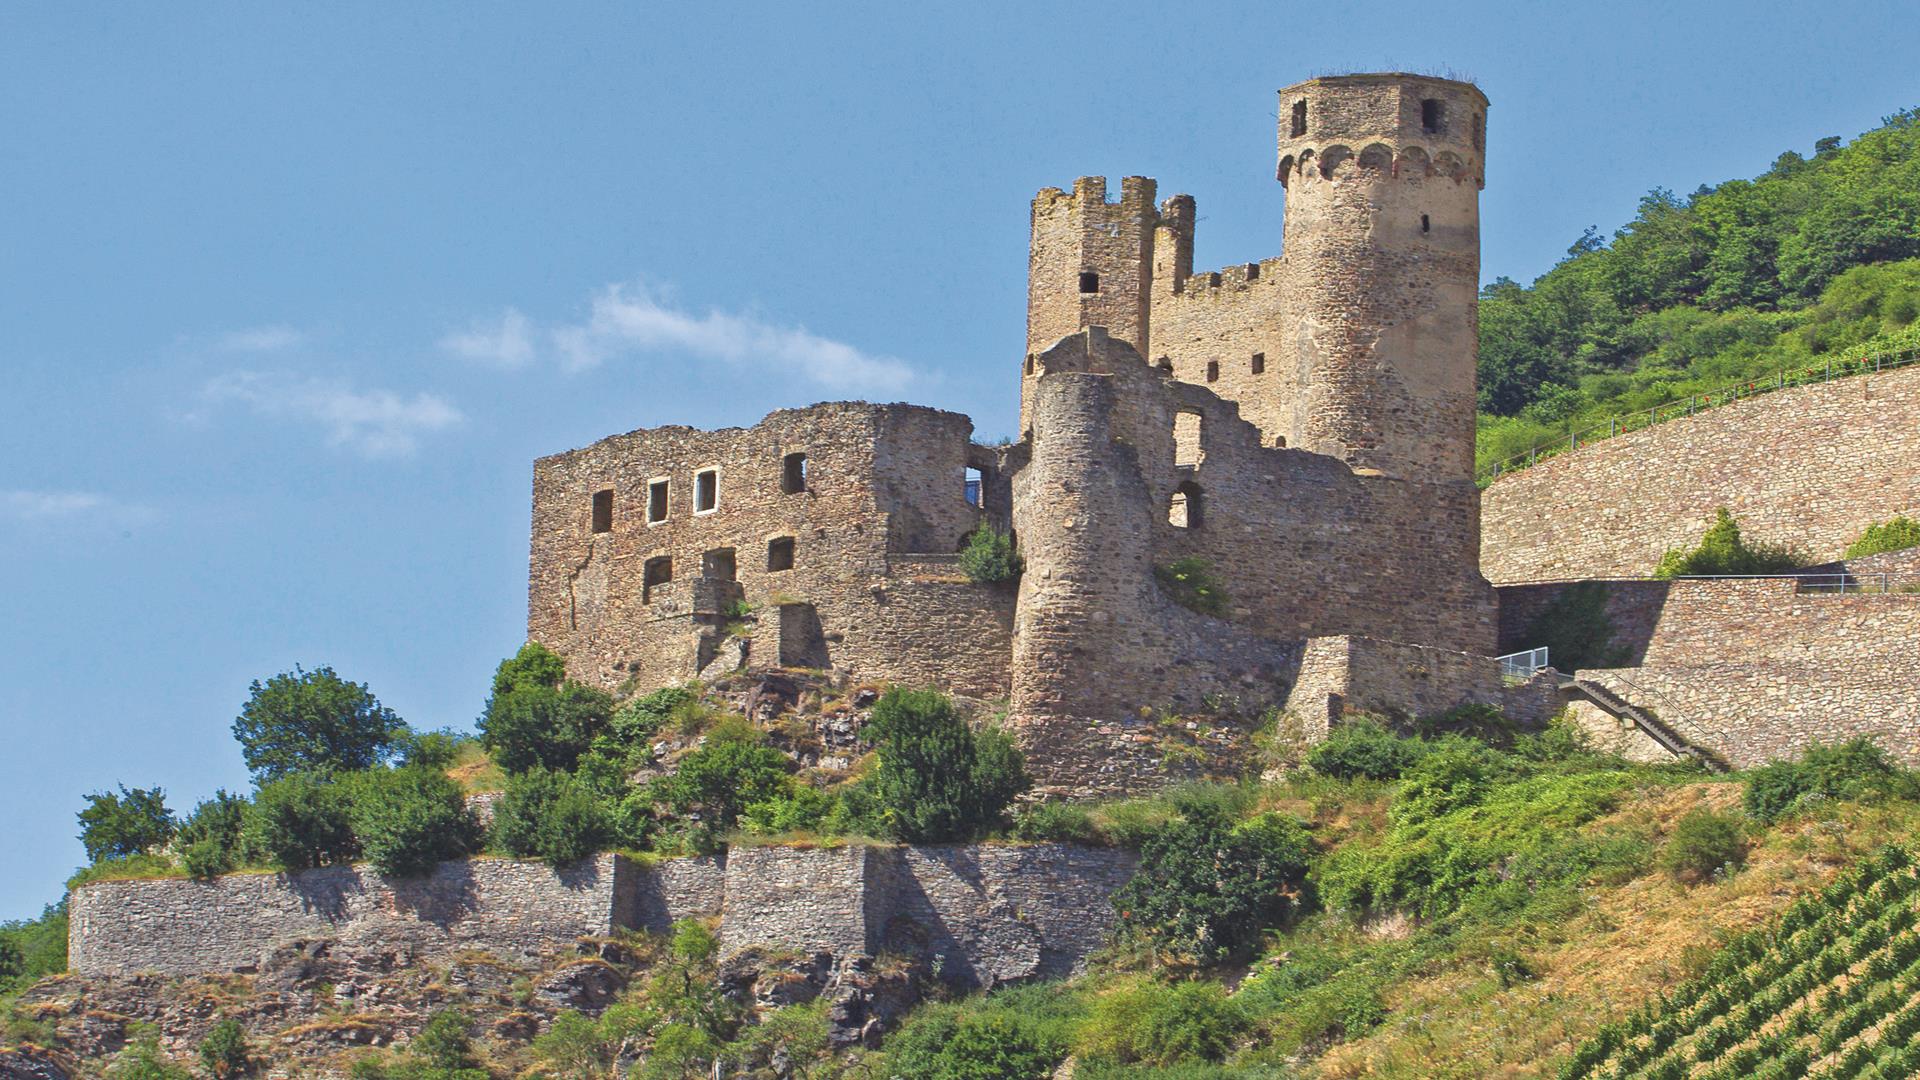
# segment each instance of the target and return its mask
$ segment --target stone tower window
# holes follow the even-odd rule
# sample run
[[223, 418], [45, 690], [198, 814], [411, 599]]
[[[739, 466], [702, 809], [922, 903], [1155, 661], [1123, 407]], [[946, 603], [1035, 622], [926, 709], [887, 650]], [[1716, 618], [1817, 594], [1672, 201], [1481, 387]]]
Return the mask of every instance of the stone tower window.
[[1262, 374], [1265, 369], [1265, 358], [1264, 353], [1257, 352], [1252, 354], [1250, 361], [1250, 373], [1255, 375]]
[[730, 581], [737, 580], [737, 569], [735, 548], [718, 548], [704, 552], [702, 558], [702, 576], [711, 579]]
[[1427, 133], [1440, 133], [1442, 129], [1443, 114], [1441, 101], [1437, 99], [1423, 99], [1421, 104], [1422, 122], [1423, 131]]
[[1307, 102], [1302, 99], [1295, 102], [1292, 107], [1290, 129], [1291, 137], [1300, 137], [1305, 135], [1307, 131]]
[[718, 469], [706, 469], [695, 474], [694, 513], [709, 513], [717, 509], [718, 493]]
[[792, 537], [779, 537], [769, 541], [767, 547], [767, 571], [772, 572], [788, 571], [794, 568], [796, 540]]
[[1203, 494], [1200, 485], [1193, 481], [1185, 481], [1176, 488], [1169, 505], [1169, 524], [1177, 528], [1199, 528], [1203, 520]]
[[1197, 466], [1201, 463], [1203, 455], [1203, 419], [1201, 413], [1182, 411], [1175, 414], [1173, 431], [1174, 439], [1174, 464], [1178, 467]]
[[1025, 374], [1029, 376], [1035, 375], [1036, 363], [1036, 359], [1034, 355], [1030, 354], [1026, 357], [1025, 364]]
[[783, 493], [792, 494], [803, 492], [807, 489], [808, 472], [807, 455], [803, 452], [797, 452], [784, 455], [781, 488]]
[[1484, 152], [1485, 147], [1484, 114], [1476, 112], [1472, 119], [1472, 146], [1477, 151]]
[[1420, 217], [1420, 225], [1422, 233], [1430, 233], [1430, 219], [1428, 214], [1422, 214]]
[[643, 603], [651, 603], [651, 594], [654, 588], [671, 582], [673, 578], [672, 560], [670, 556], [657, 556], [646, 561], [643, 568]]
[[1078, 289], [1081, 294], [1093, 294], [1099, 292], [1099, 274], [1089, 271], [1084, 271], [1079, 274]]
[[1219, 379], [1220, 366], [1218, 361], [1209, 361], [1206, 368], [1206, 382], [1211, 383], [1215, 382]]
[[668, 516], [670, 481], [665, 478], [657, 478], [648, 483], [647, 521], [649, 525], [665, 522]]
[[963, 497], [968, 504], [978, 508], [984, 507], [984, 487], [983, 483], [984, 475], [981, 469], [973, 467], [966, 467], [963, 472]]
[[603, 533], [612, 531], [614, 493], [612, 489], [606, 489], [594, 493], [592, 497], [591, 518], [591, 530], [595, 533]]

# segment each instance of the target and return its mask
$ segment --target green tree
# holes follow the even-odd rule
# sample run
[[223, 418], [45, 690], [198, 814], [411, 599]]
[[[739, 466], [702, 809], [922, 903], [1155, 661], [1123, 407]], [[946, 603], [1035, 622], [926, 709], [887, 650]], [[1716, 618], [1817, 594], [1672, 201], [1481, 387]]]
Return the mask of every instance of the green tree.
[[500, 663], [479, 725], [483, 743], [506, 771], [519, 772], [536, 767], [571, 771], [608, 724], [615, 708], [612, 697], [605, 692], [564, 679], [564, 660], [537, 643], [527, 643], [515, 656]]
[[202, 1067], [213, 1080], [228, 1080], [249, 1074], [253, 1065], [244, 1029], [238, 1020], [227, 1018], [216, 1023], [201, 1042], [198, 1049]]
[[937, 691], [894, 688], [882, 695], [873, 710], [867, 732], [876, 740], [877, 762], [872, 774], [861, 783], [861, 794], [872, 807], [878, 830], [892, 838], [923, 844], [970, 839], [1002, 824], [1008, 804], [1031, 785], [1018, 750], [1008, 734], [992, 729], [976, 732], [953, 711], [951, 700]]
[[287, 870], [296, 871], [318, 866], [349, 862], [360, 853], [351, 823], [348, 792], [325, 777], [297, 772], [262, 784], [246, 813], [244, 836], [247, 847], [275, 860]]
[[429, 873], [438, 863], [470, 854], [478, 845], [480, 829], [458, 786], [442, 772], [414, 767], [376, 769], [352, 777], [348, 814], [357, 846], [381, 873], [396, 876], [419, 876]]
[[1264, 929], [1282, 925], [1307, 905], [1306, 872], [1314, 847], [1303, 825], [1289, 818], [1269, 813], [1237, 825], [1214, 805], [1195, 803], [1183, 807], [1182, 815], [1147, 840], [1137, 874], [1113, 898], [1123, 932], [1178, 960], [1210, 965], [1250, 952]]
[[365, 769], [384, 761], [399, 744], [406, 729], [404, 723], [373, 696], [366, 685], [347, 682], [326, 665], [309, 673], [297, 666], [294, 671], [273, 676], [264, 684], [256, 680], [232, 730], [258, 783], [273, 780], [298, 772], [352, 771]]
[[676, 772], [655, 782], [653, 789], [656, 799], [677, 816], [699, 814], [703, 822], [716, 829], [732, 828], [745, 808], [785, 797], [792, 786], [793, 760], [777, 749], [766, 744], [764, 735], [742, 721], [718, 725], [700, 748], [682, 759]]
[[167, 844], [174, 834], [176, 823], [165, 803], [163, 789], [130, 789], [120, 784], [119, 793], [103, 792], [86, 795], [86, 807], [77, 814], [81, 828], [80, 839], [91, 862], [143, 854]]
[[971, 581], [978, 583], [994, 583], [1010, 581], [1018, 577], [1022, 569], [1022, 560], [1015, 551], [1011, 536], [983, 524], [969, 535], [959, 557], [961, 568]]
[[612, 823], [606, 806], [593, 790], [569, 774], [537, 767], [509, 777], [501, 799], [495, 804], [491, 832], [492, 843], [500, 851], [519, 858], [541, 858], [556, 866], [576, 861], [597, 852], [612, 839]]
[[218, 789], [213, 797], [198, 804], [181, 825], [176, 840], [183, 866], [196, 878], [205, 878], [226, 872], [245, 862], [244, 831], [247, 800]]

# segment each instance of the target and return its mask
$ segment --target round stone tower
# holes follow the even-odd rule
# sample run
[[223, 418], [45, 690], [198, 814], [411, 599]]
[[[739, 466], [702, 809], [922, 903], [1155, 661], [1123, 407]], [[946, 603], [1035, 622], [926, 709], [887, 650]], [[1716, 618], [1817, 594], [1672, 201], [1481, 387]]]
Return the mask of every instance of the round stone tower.
[[1478, 192], [1484, 185], [1486, 98], [1470, 83], [1398, 73], [1320, 77], [1280, 90], [1279, 180], [1286, 188], [1284, 252], [1297, 361], [1294, 429], [1299, 447], [1339, 457], [1355, 468], [1424, 483], [1472, 483], [1479, 258]]

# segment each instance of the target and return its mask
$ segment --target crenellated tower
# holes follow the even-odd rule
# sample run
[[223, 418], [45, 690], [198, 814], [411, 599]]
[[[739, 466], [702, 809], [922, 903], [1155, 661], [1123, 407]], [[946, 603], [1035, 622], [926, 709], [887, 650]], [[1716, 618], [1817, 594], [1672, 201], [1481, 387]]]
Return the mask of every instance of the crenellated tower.
[[1340, 458], [1353, 467], [1425, 483], [1472, 484], [1479, 258], [1479, 192], [1483, 186], [1487, 98], [1469, 82], [1390, 73], [1317, 78], [1280, 90], [1279, 179], [1286, 188], [1284, 244], [1294, 365], [1294, 445]]

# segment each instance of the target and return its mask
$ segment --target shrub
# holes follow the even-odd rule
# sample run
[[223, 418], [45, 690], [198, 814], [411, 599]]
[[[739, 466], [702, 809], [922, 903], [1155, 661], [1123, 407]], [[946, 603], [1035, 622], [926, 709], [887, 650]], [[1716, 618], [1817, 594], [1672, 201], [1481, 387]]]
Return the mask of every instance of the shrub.
[[983, 525], [970, 534], [959, 555], [960, 566], [971, 581], [978, 583], [997, 583], [1015, 580], [1022, 573], [1023, 562], [1015, 551], [1010, 535]]
[[536, 767], [571, 771], [608, 724], [613, 712], [613, 697], [600, 690], [564, 680], [564, 661], [537, 643], [528, 643], [513, 657], [503, 661], [496, 670], [492, 690], [478, 724], [484, 744], [507, 772], [521, 772]]
[[239, 1021], [230, 1018], [221, 1020], [213, 1026], [198, 1047], [199, 1058], [205, 1071], [216, 1080], [224, 1080], [245, 1075], [251, 1070], [252, 1064], [244, 1031]]
[[1427, 752], [1427, 745], [1419, 740], [1396, 735], [1373, 719], [1357, 718], [1340, 724], [1332, 729], [1325, 740], [1312, 748], [1307, 755], [1307, 763], [1315, 772], [1338, 778], [1396, 779]]
[[1748, 815], [1760, 821], [1770, 823], [1797, 810], [1809, 800], [1818, 798], [1861, 799], [1914, 791], [1913, 775], [1895, 762], [1871, 739], [1862, 738], [1835, 745], [1814, 742], [1794, 761], [1776, 761], [1749, 772], [1743, 802]]
[[1886, 522], [1870, 524], [1863, 532], [1844, 552], [1844, 558], [1853, 559], [1920, 546], [1920, 523], [1901, 514]]
[[568, 774], [537, 768], [509, 777], [503, 795], [495, 805], [491, 831], [492, 844], [499, 850], [514, 857], [538, 857], [558, 867], [598, 852], [612, 837], [612, 822], [604, 804], [587, 786]]
[[369, 860], [382, 874], [407, 877], [425, 875], [439, 862], [468, 855], [476, 848], [480, 830], [458, 786], [442, 772], [405, 766], [397, 769], [379, 769], [356, 775], [352, 783], [349, 815], [356, 843]]
[[887, 1043], [887, 1075], [926, 1080], [1047, 1080], [1067, 1053], [1063, 1042], [1036, 1022], [1008, 1010], [992, 1009], [959, 1013], [944, 1010], [917, 1017]]
[[1181, 960], [1210, 965], [1251, 951], [1263, 929], [1282, 924], [1306, 906], [1306, 872], [1314, 846], [1302, 823], [1270, 812], [1236, 825], [1214, 805], [1191, 805], [1182, 808], [1183, 815], [1145, 842], [1139, 871], [1113, 898], [1122, 933]]
[[445, 770], [454, 766], [460, 756], [461, 746], [468, 737], [449, 731], [417, 732], [407, 731], [400, 741], [400, 759], [407, 766], [438, 770]]
[[404, 723], [373, 696], [366, 685], [344, 681], [327, 665], [308, 673], [297, 666], [294, 671], [273, 676], [264, 684], [256, 680], [250, 686], [250, 695], [232, 729], [256, 781], [270, 781], [297, 772], [341, 772], [367, 769], [389, 758], [406, 731]]
[[1000, 825], [1009, 802], [1031, 785], [1020, 754], [1009, 735], [993, 729], [975, 732], [953, 711], [951, 700], [936, 691], [895, 688], [888, 690], [875, 704], [867, 730], [876, 740], [877, 762], [872, 773], [859, 784], [860, 795], [871, 809], [873, 830], [892, 839], [930, 843], [969, 839]]
[[1747, 846], [1740, 819], [1701, 807], [1689, 813], [1679, 821], [1661, 853], [1660, 867], [1676, 879], [1685, 883], [1696, 883], [1707, 880], [1724, 869], [1730, 871], [1744, 864]]
[[409, 1052], [434, 1068], [451, 1071], [475, 1068], [478, 1063], [473, 1053], [470, 1033], [471, 1019], [462, 1010], [450, 1008], [435, 1012], [408, 1046]]
[[664, 728], [677, 712], [699, 700], [694, 690], [682, 687], [669, 687], [632, 699], [623, 705], [614, 713], [610, 723], [610, 734], [623, 746], [631, 746], [650, 738]]
[[1014, 819], [1014, 835], [1020, 839], [1034, 841], [1053, 841], [1079, 843], [1092, 843], [1101, 839], [1089, 809], [1077, 804], [1060, 800], [1051, 800], [1022, 808]]
[[1213, 616], [1223, 616], [1228, 610], [1230, 597], [1216, 575], [1210, 562], [1198, 556], [1187, 556], [1168, 564], [1154, 566], [1154, 576], [1175, 602], [1198, 613]]
[[67, 969], [68, 921], [64, 897], [58, 904], [47, 906], [37, 920], [0, 922], [0, 951], [5, 955], [0, 961], [0, 995], [50, 974], [63, 972]]
[[346, 791], [325, 777], [298, 772], [261, 785], [246, 812], [244, 836], [247, 847], [274, 860], [287, 870], [295, 871], [323, 865], [349, 862], [360, 853], [350, 819]]
[[732, 828], [746, 807], [785, 796], [790, 791], [793, 762], [784, 753], [766, 744], [764, 735], [741, 720], [716, 727], [701, 747], [681, 760], [676, 772], [653, 783], [657, 799], [678, 816], [699, 813], [703, 822], [717, 829]]
[[1143, 983], [1103, 995], [1096, 1001], [1075, 1045], [1076, 1053], [1093, 1062], [1166, 1066], [1196, 1062], [1220, 1062], [1251, 1027], [1249, 1018], [1216, 981], [1186, 981], [1170, 985]]
[[192, 876], [204, 879], [229, 871], [245, 861], [244, 830], [247, 800], [218, 789], [212, 798], [199, 804], [181, 825], [176, 840], [182, 865]]
[[90, 861], [97, 862], [107, 859], [144, 854], [166, 844], [175, 833], [175, 822], [165, 803], [163, 789], [129, 789], [121, 784], [119, 793], [101, 792], [85, 796], [86, 806], [77, 816], [81, 827], [80, 839]]
[[1406, 768], [1390, 815], [1395, 825], [1404, 826], [1432, 820], [1480, 801], [1505, 769], [1501, 756], [1482, 744], [1456, 738], [1444, 741]]
[[106, 1080], [192, 1080], [190, 1071], [172, 1060], [160, 1047], [157, 1033], [149, 1029], [141, 1032], [113, 1061], [105, 1071]]
[[760, 835], [773, 835], [819, 829], [835, 811], [839, 801], [824, 791], [802, 784], [792, 784], [788, 791], [773, 798], [745, 807], [739, 822], [746, 831]]
[[1775, 573], [1798, 568], [1804, 561], [1799, 554], [1783, 546], [1762, 544], [1750, 545], [1743, 539], [1739, 525], [1725, 506], [1716, 509], [1716, 521], [1704, 534], [1701, 544], [1690, 551], [1678, 548], [1668, 549], [1654, 571], [1653, 577], [1667, 579], [1692, 575], [1734, 575]]

